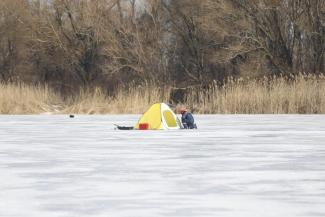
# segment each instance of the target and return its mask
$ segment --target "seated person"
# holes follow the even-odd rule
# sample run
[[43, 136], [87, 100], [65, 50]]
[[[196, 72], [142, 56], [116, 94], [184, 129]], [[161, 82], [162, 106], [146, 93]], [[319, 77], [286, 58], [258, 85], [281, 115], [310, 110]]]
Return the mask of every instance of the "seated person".
[[183, 125], [185, 129], [197, 129], [197, 127], [195, 123], [193, 115], [190, 112], [189, 113], [185, 107], [182, 107], [180, 110], [180, 114], [181, 112], [182, 116], [181, 120]]

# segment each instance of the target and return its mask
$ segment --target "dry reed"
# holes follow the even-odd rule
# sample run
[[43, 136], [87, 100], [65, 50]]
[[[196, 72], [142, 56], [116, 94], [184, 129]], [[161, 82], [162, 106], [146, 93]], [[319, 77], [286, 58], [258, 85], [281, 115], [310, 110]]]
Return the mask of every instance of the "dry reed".
[[246, 81], [242, 80], [231, 80], [224, 86], [220, 88], [215, 86], [213, 86], [206, 91], [191, 91], [187, 99], [187, 104], [197, 112], [202, 113], [238, 114], [325, 114], [325, 76], [318, 76], [320, 77], [313, 76], [301, 75], [289, 81], [283, 78], [278, 78], [259, 80], [250, 80]]
[[[194, 89], [188, 92], [187, 98], [185, 104], [196, 113], [243, 114], [325, 114], [325, 76], [309, 76], [301, 75], [290, 81], [280, 78], [257, 80], [240, 80], [231, 79], [224, 87], [212, 86], [208, 90]], [[81, 91], [79, 95], [68, 100], [64, 100], [48, 88], [39, 86], [33, 87], [21, 84], [17, 85], [6, 85], [0, 84], [0, 114], [37, 114], [47, 112], [59, 114], [66, 114], [70, 113], [83, 114], [138, 114], [142, 113], [152, 104], [158, 102], [168, 102], [171, 88], [158, 88], [151, 85], [146, 85], [139, 87], [134, 87], [127, 89], [119, 89], [116, 94], [112, 97], [106, 95], [98, 88], [93, 91]]]
[[167, 102], [170, 94], [170, 88], [160, 88], [154, 87], [150, 85], [141, 86], [133, 87], [126, 89], [120, 88], [117, 92], [114, 97], [110, 97], [106, 95], [98, 88], [93, 91], [81, 91], [78, 97], [69, 100], [69, 105], [63, 111], [63, 113], [95, 114], [139, 114], [144, 112], [148, 107], [154, 103], [161, 102]]
[[38, 114], [46, 112], [55, 112], [61, 109], [57, 105], [60, 101], [59, 95], [57, 95], [47, 87], [38, 85], [36, 86], [30, 86], [23, 84], [0, 84], [0, 114]]

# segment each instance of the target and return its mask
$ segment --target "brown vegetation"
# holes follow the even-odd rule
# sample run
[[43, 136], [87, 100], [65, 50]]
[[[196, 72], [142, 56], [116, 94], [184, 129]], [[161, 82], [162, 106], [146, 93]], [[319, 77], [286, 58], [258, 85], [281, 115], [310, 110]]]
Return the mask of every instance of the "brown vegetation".
[[[91, 108], [84, 110], [88, 93], [98, 93], [102, 99], [120, 99], [126, 90], [138, 90], [131, 88], [151, 84], [161, 89], [167, 88], [172, 94], [174, 89], [199, 89], [203, 94], [211, 92], [211, 86], [218, 85], [212, 90], [231, 86], [230, 77], [236, 80], [251, 78], [251, 88], [261, 88], [255, 81], [276, 76], [285, 83], [301, 73], [319, 76], [325, 73], [325, 1], [319, 0], [181, 0], [174, 1], [162, 0], [33, 0], [1, 0], [0, 5], [0, 81], [6, 84], [19, 83], [47, 86], [64, 99], [79, 99], [70, 110], [91, 113]], [[137, 106], [132, 100], [138, 96], [132, 91], [130, 96], [123, 99], [132, 106]], [[233, 107], [219, 112], [238, 112], [234, 103]], [[151, 102], [155, 95], [146, 92], [147, 102]], [[288, 108], [281, 108], [279, 112], [291, 111], [291, 103]], [[118, 107], [124, 112], [131, 111], [122, 106]], [[176, 102], [186, 103], [184, 96]], [[288, 97], [298, 93], [288, 92]], [[306, 113], [314, 110], [306, 107]], [[274, 112], [268, 109], [259, 112]], [[264, 89], [255, 89], [256, 93]], [[299, 91], [292, 87], [291, 91]], [[308, 92], [308, 89], [300, 91]]]
[[131, 87], [127, 89], [122, 89], [118, 90], [114, 97], [109, 97], [101, 91], [103, 90], [97, 89], [94, 91], [83, 91], [75, 98], [71, 99], [66, 102], [67, 106], [60, 113], [97, 114], [140, 114], [147, 110], [152, 104], [159, 102], [168, 102], [169, 98], [169, 88], [161, 89], [149, 85], [141, 87]]
[[225, 85], [223, 87], [211, 86], [208, 91], [191, 91], [186, 101], [197, 113], [211, 113], [234, 114], [319, 114], [325, 114], [325, 76], [318, 77], [314, 76], [299, 75], [290, 81], [282, 77], [276, 77], [272, 79], [265, 78], [260, 80], [231, 80]]
[[[209, 114], [217, 113], [222, 114], [303, 114], [307, 113], [312, 114], [325, 114], [325, 76], [320, 77], [303, 75], [299, 75], [296, 79], [289, 81], [283, 78], [277, 78], [271, 79], [265, 78], [261, 80], [239, 80], [231, 79], [223, 86], [212, 85], [206, 90], [193, 88], [187, 89], [184, 98], [185, 103], [194, 113]], [[158, 102], [171, 102], [170, 96], [171, 88], [158, 89], [154, 86], [150, 85], [125, 89], [119, 89], [114, 97], [110, 97], [103, 93], [101, 89], [83, 91], [74, 98], [64, 98], [60, 97], [47, 88], [35, 87], [30, 87], [19, 85], [0, 85], [0, 113], [5, 114], [36, 114], [48, 112], [55, 114], [67, 114], [71, 113], [84, 114], [123, 114], [128, 113], [138, 114], [142, 113], [152, 104]]]
[[48, 112], [58, 112], [60, 108], [59, 103], [63, 103], [60, 97], [47, 87], [36, 85], [38, 86], [29, 86], [22, 84], [0, 84], [0, 114], [38, 114]]
[[176, 1], [158, 0], [85, 0], [81, 1], [67, 0], [1, 0], [0, 5], [0, 79], [4, 82], [17, 81], [45, 83], [65, 94], [69, 94], [80, 89], [101, 86], [110, 94], [114, 93], [115, 87], [146, 82], [183, 87], [191, 85], [200, 85], [205, 86], [215, 81], [223, 83], [227, 76], [243, 76], [258, 77], [280, 75], [286, 76], [303, 72], [316, 74], [325, 73], [325, 2], [321, 0], [286, 0], [282, 1], [256, 0], [180, 0]]

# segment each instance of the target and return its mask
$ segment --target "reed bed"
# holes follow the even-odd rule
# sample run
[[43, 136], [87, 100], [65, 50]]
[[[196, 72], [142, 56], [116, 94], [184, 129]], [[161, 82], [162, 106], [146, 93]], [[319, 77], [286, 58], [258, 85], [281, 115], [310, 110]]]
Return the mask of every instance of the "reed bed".
[[325, 76], [314, 76], [300, 75], [289, 81], [287, 79], [280, 77], [271, 79], [265, 78], [262, 80], [230, 80], [227, 84], [222, 87], [212, 86], [206, 91], [198, 90], [194, 90], [189, 93], [186, 104], [198, 113], [242, 114], [325, 114]]
[[150, 105], [157, 102], [168, 102], [170, 93], [170, 88], [160, 88], [154, 87], [150, 85], [146, 85], [142, 86], [133, 87], [125, 89], [120, 88], [115, 95], [110, 97], [104, 94], [102, 90], [98, 88], [93, 91], [81, 91], [79, 95], [69, 100], [68, 105], [62, 112], [65, 113], [92, 114], [140, 114], [147, 110]]
[[59, 104], [61, 100], [60, 97], [51, 90], [46, 86], [37, 85], [35, 86], [31, 86], [23, 84], [0, 84], [0, 114], [38, 114], [48, 112], [59, 112], [60, 108]]
[[[188, 89], [184, 104], [195, 113], [208, 114], [325, 114], [325, 76], [313, 76], [301, 75], [289, 81], [284, 78], [279, 78], [256, 80], [231, 79], [222, 87], [213, 85], [204, 90], [197, 88]], [[42, 113], [63, 114], [138, 114], [142, 113], [152, 104], [158, 102], [169, 102], [169, 98], [171, 90], [171, 87], [162, 87], [158, 88], [152, 85], [147, 85], [128, 88], [129, 89], [120, 88], [114, 96], [107, 96], [101, 89], [97, 88], [91, 91], [81, 91], [78, 95], [65, 100], [45, 86], [31, 86], [20, 84], [0, 84], [0, 114], [38, 114]]]

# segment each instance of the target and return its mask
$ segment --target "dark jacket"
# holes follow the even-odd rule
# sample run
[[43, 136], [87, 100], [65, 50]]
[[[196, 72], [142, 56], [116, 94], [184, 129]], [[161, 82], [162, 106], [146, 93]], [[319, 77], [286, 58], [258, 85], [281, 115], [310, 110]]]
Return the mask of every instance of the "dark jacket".
[[182, 119], [181, 117], [182, 123], [185, 129], [192, 129], [196, 128], [196, 127], [193, 116], [190, 112], [186, 112], [182, 113]]

